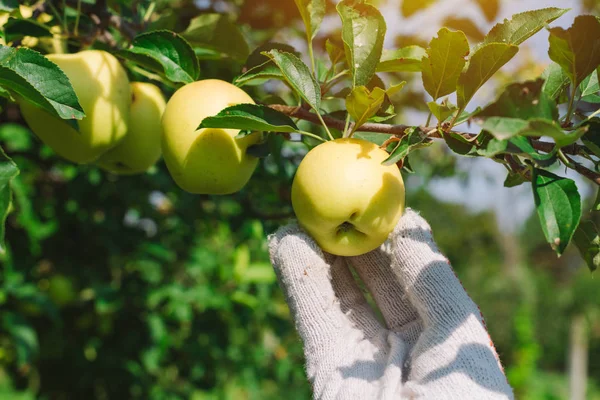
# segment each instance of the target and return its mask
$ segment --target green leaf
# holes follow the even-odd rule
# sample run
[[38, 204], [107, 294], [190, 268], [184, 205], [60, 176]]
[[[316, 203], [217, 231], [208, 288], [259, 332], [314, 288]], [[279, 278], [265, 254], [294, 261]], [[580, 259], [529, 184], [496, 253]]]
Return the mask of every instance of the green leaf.
[[463, 109], [468, 103], [476, 92], [486, 81], [515, 55], [518, 51], [518, 47], [514, 45], [510, 45], [502, 43], [490, 43], [479, 48], [470, 58], [468, 67], [460, 76], [458, 83], [457, 98], [459, 108]]
[[529, 81], [522, 83], [513, 83], [506, 87], [506, 88], [496, 101], [486, 107], [478, 114], [478, 118], [483, 118], [493, 116], [507, 117], [528, 120], [526, 119], [539, 118], [553, 120], [558, 119], [558, 110], [555, 103], [542, 89], [544, 83], [543, 79], [540, 78], [535, 81]]
[[498, 117], [491, 117], [486, 119], [481, 126], [483, 130], [487, 131], [495, 137], [502, 140], [507, 139], [518, 134], [528, 126], [528, 121], [516, 118]]
[[268, 56], [262, 53], [275, 49], [298, 55], [299, 55], [293, 47], [286, 44], [268, 42], [256, 48], [248, 57], [246, 61], [243, 73], [234, 79], [233, 83], [238, 86], [263, 84], [266, 80], [275, 79], [285, 81], [285, 78], [281, 71]]
[[482, 125], [482, 129], [490, 133], [495, 137], [502, 140], [518, 135], [525, 136], [546, 136], [554, 139], [557, 149], [571, 144], [577, 141], [587, 132], [588, 128], [583, 126], [569, 133], [565, 133], [561, 127], [554, 121], [541, 119], [534, 119], [526, 120], [514, 118], [498, 117], [491, 117], [486, 119]]
[[226, 14], [208, 13], [199, 15], [191, 20], [189, 25], [181, 35], [194, 47], [198, 47], [211, 50], [223, 56], [228, 56], [238, 61], [245, 61], [249, 54], [249, 48], [247, 43], [237, 24], [233, 23]]
[[551, 59], [562, 67], [563, 71], [567, 74], [573, 85], [577, 86], [600, 65], [600, 22], [596, 17], [588, 15], [577, 16], [571, 28], [565, 29], [558, 27], [549, 29], [550, 34], [549, 39], [550, 46], [548, 55]]
[[346, 109], [355, 122], [354, 129], [355, 130], [363, 124], [371, 117], [377, 113], [384, 101], [386, 93], [382, 88], [376, 86], [371, 92], [366, 86], [359, 86], [354, 88], [346, 98]]
[[169, 80], [176, 83], [189, 83], [193, 82], [198, 78], [200, 70], [198, 60], [194, 51], [190, 45], [182, 36], [170, 31], [163, 30], [161, 31], [155, 31], [141, 34], [135, 37], [131, 47], [126, 50], [118, 51], [117, 55], [136, 63], [145, 68], [163, 74]]
[[499, 0], [476, 0], [476, 4], [477, 3], [481, 9], [488, 22], [493, 22], [496, 17], [498, 13], [499, 9]]
[[325, 14], [325, 0], [294, 0], [303, 20], [306, 30], [307, 39], [310, 41], [316, 36], [322, 21]]
[[326, 49], [332, 66], [334, 66], [341, 62], [343, 62], [345, 58], [344, 48], [341, 42], [339, 43], [335, 41], [330, 38], [328, 38], [325, 43]]
[[532, 183], [535, 204], [538, 216], [540, 220], [543, 232], [548, 242], [558, 255], [561, 255], [569, 243], [579, 223], [581, 215], [581, 199], [574, 181], [570, 179], [560, 177], [544, 170], [534, 168]]
[[587, 219], [581, 221], [573, 236], [573, 242], [577, 247], [582, 257], [585, 261], [590, 271], [595, 271], [600, 265], [600, 234], [595, 224], [591, 220]]
[[291, 118], [280, 112], [263, 105], [245, 104], [239, 104], [224, 109], [215, 116], [207, 117], [204, 119], [197, 129], [206, 128], [231, 129], [237, 129], [251, 131], [295, 132], [299, 130]]
[[446, 143], [451, 150], [456, 153], [461, 155], [468, 156], [474, 156], [478, 154], [474, 152], [475, 150], [475, 144], [471, 141], [459, 134], [454, 132], [450, 132], [446, 133], [443, 133], [443, 138]]
[[6, 252], [4, 241], [5, 237], [5, 223], [10, 209], [12, 198], [12, 193], [10, 185], [13, 178], [19, 174], [19, 170], [17, 166], [4, 152], [0, 147], [0, 255], [4, 255]]
[[4, 88], [55, 116], [67, 120], [82, 119], [85, 115], [68, 78], [58, 66], [39, 53], [25, 47], [15, 48], [0, 46], [0, 87]]
[[486, 36], [483, 44], [496, 43], [501, 43], [513, 45], [519, 45], [542, 29], [548, 24], [561, 16], [569, 10], [567, 9], [549, 8], [533, 10], [513, 15], [510, 20], [506, 19], [501, 23], [495, 25]]
[[486, 157], [491, 158], [500, 154], [517, 154], [532, 160], [538, 165], [542, 167], [547, 167], [553, 164], [556, 160], [556, 151], [546, 154], [541, 154], [535, 150], [527, 138], [522, 136], [515, 136], [509, 139], [501, 140], [484, 131], [478, 137], [479, 144], [478, 148], [473, 151], [474, 154]]
[[383, 165], [392, 165], [405, 158], [411, 151], [431, 145], [432, 141], [426, 135], [426, 134], [417, 127], [410, 127], [405, 132], [398, 144], [387, 159], [382, 162]]
[[248, 70], [234, 79], [233, 84], [240, 87], [246, 85], [256, 85], [263, 84], [266, 80], [275, 79], [285, 81], [285, 77], [277, 65], [269, 60], [264, 63]]
[[457, 109], [456, 105], [451, 104], [446, 101], [442, 102], [442, 104], [438, 104], [434, 101], [432, 101], [427, 103], [428, 107], [432, 114], [436, 117], [439, 122], [443, 122], [449, 117], [454, 114]]
[[11, 42], [15, 40], [20, 39], [26, 36], [37, 37], [49, 37], [53, 35], [48, 28], [34, 20], [30, 19], [22, 19], [10, 17], [3, 27], [6, 41]]
[[377, 64], [376, 72], [417, 72], [421, 70], [421, 60], [426, 53], [425, 49], [416, 45], [408, 46], [395, 50], [388, 50], [384, 49], [382, 54], [381, 61]]
[[600, 85], [598, 81], [598, 75], [594, 72], [586, 77], [579, 86], [579, 90], [581, 94], [582, 98], [593, 94], [597, 94], [600, 90]]
[[443, 28], [438, 31], [438, 36], [432, 39], [427, 50], [427, 55], [422, 58], [421, 68], [423, 85], [428, 93], [432, 96], [434, 101], [443, 96], [454, 92], [460, 75], [466, 62], [466, 58], [469, 53], [469, 45], [466, 37], [464, 33], [459, 31], [451, 31], [447, 28]]
[[582, 138], [583, 144], [596, 156], [600, 158], [600, 118], [593, 118], [586, 121], [580, 126], [587, 127], [588, 131]]
[[315, 111], [319, 112], [321, 98], [320, 87], [311, 73], [308, 67], [296, 56], [290, 53], [271, 50], [265, 54], [275, 63], [282, 73], [289, 84]]
[[569, 77], [564, 72], [560, 66], [556, 63], [552, 62], [543, 72], [541, 76], [545, 81], [542, 89], [551, 99], [556, 100], [558, 99], [562, 91], [568, 86], [569, 82]]
[[403, 17], [409, 17], [416, 13], [429, 7], [434, 4], [438, 0], [402, 0], [401, 10]]
[[0, 0], [0, 11], [9, 11], [9, 12], [19, 7], [19, 4], [18, 0]]
[[368, 83], [375, 72], [381, 58], [386, 28], [385, 20], [378, 10], [373, 6], [360, 2], [356, 3], [355, 0], [343, 0], [337, 4], [337, 9], [342, 21], [342, 38], [347, 61], [351, 71], [353, 87], [365, 85]]
[[520, 185], [528, 181], [522, 174], [517, 173], [509, 172], [504, 182], [504, 187], [515, 187]]
[[245, 69], [248, 70], [258, 66], [260, 66], [267, 62], [271, 62], [272, 64], [271, 58], [263, 53], [273, 50], [277, 50], [283, 52], [291, 53], [299, 57], [300, 57], [300, 54], [294, 47], [287, 44], [275, 42], [268, 42], [261, 45], [254, 49], [248, 57], [244, 66]]
[[442, 23], [442, 26], [446, 27], [452, 30], [461, 31], [474, 42], [479, 42], [483, 41], [485, 36], [480, 30], [478, 26], [469, 18], [462, 18], [451, 16], [447, 16]]

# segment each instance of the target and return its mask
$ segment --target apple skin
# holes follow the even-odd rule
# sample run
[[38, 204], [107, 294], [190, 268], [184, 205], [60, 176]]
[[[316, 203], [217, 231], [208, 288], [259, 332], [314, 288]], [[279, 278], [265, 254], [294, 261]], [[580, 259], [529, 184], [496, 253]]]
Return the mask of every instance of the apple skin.
[[130, 110], [129, 129], [124, 139], [117, 145], [102, 155], [97, 162], [100, 167], [112, 173], [126, 175], [142, 173], [155, 164], [161, 156], [162, 127], [161, 118], [166, 106], [166, 101], [160, 89], [154, 84], [142, 82], [131, 82], [132, 100]]
[[179, 89], [168, 101], [162, 120], [164, 133], [162, 142], [163, 156], [171, 176], [180, 188], [188, 192], [198, 194], [230, 194], [238, 191], [247, 183], [258, 164], [258, 158], [246, 154], [246, 149], [261, 140], [260, 132], [255, 132], [242, 138], [236, 139], [239, 130], [227, 129], [197, 128], [204, 118], [218, 114], [223, 108], [244, 103], [254, 103], [253, 99], [241, 89], [225, 81], [214, 79], [207, 79], [188, 84]]
[[99, 50], [87, 50], [72, 54], [51, 54], [46, 56], [61, 68], [69, 79], [87, 116], [79, 121], [79, 133], [64, 121], [25, 101], [19, 101], [22, 115], [32, 131], [46, 144], [62, 157], [70, 161], [82, 164], [92, 162], [123, 139], [127, 131], [131, 98], [131, 93], [127, 74], [116, 58], [107, 52]]
[[388, 157], [388, 153], [372, 143], [361, 139], [345, 138], [326, 142], [317, 146], [309, 151], [298, 167], [292, 186], [292, 205], [299, 223], [313, 238], [323, 250], [334, 255], [347, 256], [354, 256], [366, 253], [380, 246], [387, 238], [404, 212], [405, 200], [405, 190], [402, 177], [397, 165], [385, 166], [380, 163]]

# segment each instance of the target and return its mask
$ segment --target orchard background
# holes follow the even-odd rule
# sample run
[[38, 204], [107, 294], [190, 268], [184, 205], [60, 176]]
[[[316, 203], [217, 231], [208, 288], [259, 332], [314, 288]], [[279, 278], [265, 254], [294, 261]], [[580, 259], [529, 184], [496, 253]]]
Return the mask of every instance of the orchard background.
[[[346, 64], [348, 53], [341, 41], [361, 32], [343, 29], [336, 1], [228, 0], [167, 1], [89, 0], [24, 1], [0, 0], [3, 45], [0, 59], [0, 144], [5, 153], [0, 166], [0, 215], [7, 215], [2, 246], [0, 289], [0, 399], [306, 399], [311, 393], [304, 374], [302, 349], [268, 258], [266, 236], [292, 217], [290, 183], [304, 153], [318, 142], [296, 134], [271, 133], [264, 144], [252, 150], [264, 157], [245, 189], [229, 196], [191, 195], [176, 187], [162, 161], [142, 175], [114, 176], [93, 165], [76, 165], [58, 157], [29, 131], [14, 101], [16, 84], [37, 79], [6, 60], [6, 52], [29, 47], [43, 54], [55, 51], [57, 44], [72, 53], [89, 47], [111, 51], [123, 61], [131, 80], [157, 83], [168, 97], [185, 82], [172, 79], [179, 70], [155, 63], [175, 42], [193, 49], [199, 73], [189, 79], [219, 78], [242, 86], [256, 101], [292, 116], [297, 129], [328, 137], [314, 114], [315, 108], [325, 116], [333, 136], [340, 136], [344, 124], [356, 129], [358, 136], [381, 143], [391, 135], [361, 132], [359, 124], [349, 125], [343, 102], [351, 93], [364, 110], [381, 99], [381, 108], [368, 115], [369, 123], [403, 124], [411, 128], [387, 146], [397, 161], [402, 160], [408, 205], [421, 211], [431, 224], [437, 240], [475, 302], [479, 304], [518, 399], [600, 399], [600, 284], [592, 271], [600, 261], [594, 223], [600, 149], [600, 122], [594, 118], [599, 102], [600, 30], [590, 18], [575, 27], [577, 15], [600, 15], [600, 2], [593, 0], [431, 0], [373, 0], [357, 24], [387, 22], [387, 31], [365, 46], [384, 46], [384, 63], [377, 59], [370, 73], [365, 60], [354, 70]], [[537, 32], [519, 44], [518, 53], [477, 90], [471, 102], [457, 113], [454, 89], [435, 98], [425, 81], [421, 60], [440, 28], [465, 32], [472, 54], [485, 46], [486, 35], [495, 24], [516, 13], [547, 7], [571, 8], [540, 19], [527, 18], [525, 29]], [[314, 101], [280, 64], [289, 62], [294, 51], [317, 76], [323, 95], [322, 107], [310, 107]], [[548, 27], [571, 28], [574, 46], [554, 43], [568, 55], [562, 62], [550, 64]], [[559, 104], [553, 121], [535, 119], [547, 114], [537, 108], [524, 112], [510, 91], [532, 93], [532, 104]], [[152, 42], [157, 31], [175, 32], [170, 41], [139, 58], [140, 33]], [[297, 130], [262, 119], [266, 131], [287, 132]], [[466, 78], [458, 82], [461, 94], [474, 88], [465, 66]], [[448, 87], [448, 77], [436, 78], [435, 61], [431, 79]], [[539, 195], [541, 186], [552, 188], [552, 196]], [[589, 58], [587, 67], [577, 64], [583, 53]], [[343, 1], [348, 11], [363, 4]], [[484, 129], [487, 140], [471, 140]], [[450, 54], [443, 62], [461, 63]], [[253, 115], [242, 115], [242, 126]], [[574, 234], [577, 245], [566, 245]], [[573, 211], [565, 222], [563, 210]], [[226, 118], [212, 123], [234, 123]], [[306, 39], [314, 37], [311, 51]]]

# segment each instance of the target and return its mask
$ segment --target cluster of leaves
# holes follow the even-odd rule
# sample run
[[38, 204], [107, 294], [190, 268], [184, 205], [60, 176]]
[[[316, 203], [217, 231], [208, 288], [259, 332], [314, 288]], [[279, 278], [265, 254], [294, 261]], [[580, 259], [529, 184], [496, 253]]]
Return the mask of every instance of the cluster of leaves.
[[[559, 256], [574, 236], [591, 269], [595, 269], [600, 259], [597, 252], [598, 230], [588, 221], [577, 231], [582, 214], [580, 196], [573, 181], [548, 171], [560, 162], [598, 184], [600, 176], [597, 172], [600, 156], [596, 142], [599, 134], [597, 112], [586, 112], [586, 105], [599, 104], [598, 74], [600, 63], [600, 20], [590, 15], [578, 16], [569, 29], [549, 28], [549, 55], [552, 63], [538, 80], [509, 84], [494, 102], [470, 111], [466, 108], [477, 92], [497, 71], [517, 54], [519, 45], [569, 10], [550, 8], [524, 12], [496, 25], [471, 49], [464, 32], [442, 28], [425, 49], [414, 45], [390, 51], [382, 49], [386, 29], [385, 20], [376, 8], [364, 2], [342, 1], [337, 6], [342, 26], [340, 40], [330, 37], [325, 44], [330, 63], [328, 68], [315, 63], [310, 50], [312, 71], [289, 46], [274, 45], [257, 49], [245, 72], [236, 79], [238, 86], [260, 83], [267, 79], [277, 79], [286, 83], [298, 97], [298, 106], [313, 110], [316, 118], [321, 121], [329, 138], [357, 136], [383, 144], [393, 143], [387, 163], [401, 162], [404, 167], [410, 168], [406, 158], [410, 152], [429, 145], [434, 137], [442, 138], [453, 152], [464, 156], [487, 157], [506, 166], [508, 173], [505, 185], [509, 187], [531, 181], [535, 202], [546, 239]], [[377, 73], [399, 73], [421, 72], [423, 88], [434, 99], [427, 103], [430, 114], [424, 126], [406, 127], [388, 127], [372, 124], [384, 122], [395, 116], [390, 97], [404, 86], [405, 81], [387, 87]], [[291, 119], [260, 106], [245, 106], [227, 108], [218, 115], [203, 122], [202, 127], [225, 127], [241, 129], [249, 124], [255, 129], [274, 132], [296, 132], [304, 134]], [[324, 4], [320, 1], [297, 1], [306, 29], [309, 48], [323, 16]], [[454, 128], [467, 120], [474, 121], [482, 127], [479, 135], [456, 132]], [[568, 156], [582, 157], [595, 166], [593, 172]], [[324, 100], [332, 98], [340, 108], [327, 112]], [[380, 135], [364, 134], [360, 130], [395, 134], [389, 141]], [[325, 122], [321, 116], [345, 119], [344, 128], [330, 118]], [[331, 89], [344, 83], [348, 85], [335, 93], [329, 93]], [[445, 96], [456, 93], [456, 106]], [[438, 121], [435, 126], [428, 126], [433, 115]], [[293, 113], [295, 117], [310, 119], [308, 115]], [[561, 103], [568, 105], [563, 113], [559, 113]], [[258, 64], [259, 53], [265, 57]], [[338, 128], [332, 135], [330, 128]], [[539, 141], [542, 137], [553, 141]]]

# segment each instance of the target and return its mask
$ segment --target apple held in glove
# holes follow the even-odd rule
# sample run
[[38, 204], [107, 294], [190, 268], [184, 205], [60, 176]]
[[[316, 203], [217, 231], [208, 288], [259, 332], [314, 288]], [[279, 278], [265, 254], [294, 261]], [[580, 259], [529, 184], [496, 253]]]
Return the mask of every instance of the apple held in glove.
[[392, 231], [403, 213], [405, 201], [405, 188], [399, 169], [395, 164], [387, 166], [380, 164], [388, 157], [388, 153], [372, 143], [361, 139], [345, 138], [323, 143], [309, 151], [298, 168], [292, 187], [292, 205], [299, 223], [315, 240], [324, 251], [340, 256], [356, 256], [370, 251], [381, 245]]
[[171, 176], [182, 189], [191, 193], [202, 194], [229, 194], [238, 191], [247, 183], [258, 164], [258, 158], [246, 154], [246, 149], [260, 140], [261, 136], [258, 132], [237, 139], [238, 130], [209, 128], [197, 129], [204, 118], [215, 115], [225, 108], [242, 103], [254, 103], [253, 99], [241, 89], [225, 81], [213, 79], [208, 79], [190, 83], [179, 89], [169, 100], [162, 119], [164, 132], [162, 142], [163, 156]]

